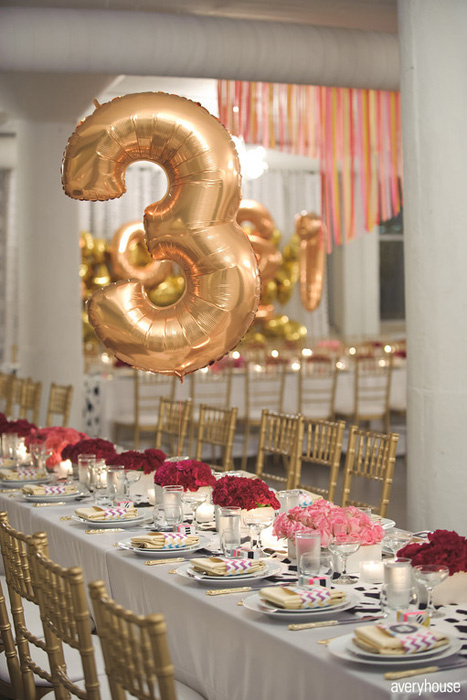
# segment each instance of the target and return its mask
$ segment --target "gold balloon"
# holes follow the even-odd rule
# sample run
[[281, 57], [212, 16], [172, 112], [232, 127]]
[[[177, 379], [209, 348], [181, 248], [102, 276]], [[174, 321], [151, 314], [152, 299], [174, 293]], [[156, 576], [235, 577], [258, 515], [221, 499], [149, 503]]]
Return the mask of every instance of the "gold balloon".
[[93, 252], [94, 246], [94, 241], [93, 237], [91, 233], [86, 231], [82, 231], [80, 235], [80, 246], [83, 258], [87, 258], [91, 256]]
[[[145, 242], [145, 230], [142, 222], [131, 222], [122, 225], [114, 234], [110, 250], [111, 258], [115, 276], [122, 279], [132, 278], [141, 281], [145, 286], [150, 287], [158, 285], [171, 273], [172, 265], [169, 261], [163, 262], [152, 260]], [[141, 260], [142, 264], [137, 264]]]
[[240, 226], [245, 222], [253, 224], [253, 230], [257, 232], [261, 237], [268, 240], [272, 238], [274, 230], [274, 222], [269, 210], [260, 203], [255, 200], [242, 199], [237, 214], [237, 222]]
[[96, 287], [104, 287], [108, 285], [111, 280], [110, 273], [106, 264], [102, 263], [97, 266], [94, 275], [92, 279], [92, 284]]
[[95, 238], [94, 241], [93, 254], [94, 262], [99, 264], [100, 263], [104, 263], [106, 260], [106, 256], [108, 252], [108, 245], [106, 240], [102, 238]]
[[319, 306], [321, 299], [325, 269], [326, 253], [324, 241], [325, 235], [325, 226], [321, 219], [315, 213], [299, 215], [296, 220], [296, 231], [300, 239], [300, 292], [303, 305], [309, 311], [313, 311]]
[[103, 344], [122, 360], [135, 367], [182, 377], [221, 357], [234, 348], [253, 322], [259, 301], [260, 282], [255, 255], [247, 238], [235, 221], [240, 198], [240, 167], [237, 153], [228, 133], [220, 123], [201, 106], [178, 96], [161, 93], [129, 94], [98, 106], [93, 114], [82, 121], [69, 139], [63, 159], [62, 180], [65, 193], [76, 199], [107, 200], [121, 196], [125, 190], [124, 174], [129, 164], [140, 159], [158, 163], [165, 171], [169, 184], [168, 192], [161, 201], [150, 205], [145, 209], [144, 224], [148, 248], [154, 260], [170, 260], [179, 265], [185, 278], [186, 290], [176, 303], [164, 308], [153, 306], [139, 281], [116, 282], [95, 293], [88, 303], [90, 320]]
[[166, 307], [176, 302], [183, 294], [185, 287], [185, 281], [183, 276], [171, 276], [166, 279], [155, 288], [148, 291], [148, 297], [152, 303], [159, 307]]

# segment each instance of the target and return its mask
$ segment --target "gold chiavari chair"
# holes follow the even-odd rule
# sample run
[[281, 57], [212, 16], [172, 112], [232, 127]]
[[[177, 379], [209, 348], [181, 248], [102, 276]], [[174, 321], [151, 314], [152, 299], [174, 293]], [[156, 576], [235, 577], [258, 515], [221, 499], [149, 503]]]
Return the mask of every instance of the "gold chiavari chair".
[[[98, 664], [103, 665], [103, 660], [99, 651], [94, 649], [93, 638], [91, 631], [91, 618], [85, 591], [83, 573], [80, 567], [63, 568], [51, 560], [47, 555], [47, 539], [45, 533], [37, 533], [27, 541], [28, 560], [32, 576], [32, 586], [38, 600], [44, 627], [46, 648], [49, 659], [56, 700], [68, 700], [70, 692], [82, 700], [100, 700], [105, 694], [106, 677], [102, 674], [98, 676]], [[81, 665], [81, 675], [79, 681], [71, 676], [65, 661], [65, 652], [73, 650], [78, 653]], [[101, 696], [101, 687], [104, 692]]]
[[114, 423], [115, 441], [118, 445], [124, 430], [133, 430], [133, 448], [137, 450], [144, 435], [152, 436], [152, 443], [158, 424], [158, 413], [160, 398], [175, 399], [176, 378], [161, 374], [141, 371], [135, 369], [133, 376], [134, 402], [133, 412], [128, 415], [123, 415]]
[[[228, 409], [219, 408], [202, 404], [200, 408], [199, 421], [195, 457], [196, 461], [203, 459], [203, 447], [212, 447], [212, 454], [211, 458], [207, 460], [210, 465], [218, 464], [218, 466], [223, 467], [225, 471], [233, 469], [233, 461], [232, 454], [237, 415], [237, 408], [235, 407]], [[220, 448], [220, 456], [216, 456], [216, 448]]]
[[57, 417], [61, 417], [61, 426], [64, 427], [68, 426], [69, 417], [73, 393], [73, 385], [58, 385], [52, 382], [50, 386], [49, 393], [46, 420], [46, 426], [49, 427], [53, 425], [57, 425]]
[[7, 411], [8, 405], [8, 398], [10, 394], [10, 386], [13, 379], [13, 375], [11, 374], [0, 372], [0, 411], [8, 415]]
[[317, 355], [301, 359], [298, 375], [298, 401], [297, 412], [313, 419], [333, 420], [335, 411], [335, 401], [337, 382], [337, 368], [335, 359], [331, 356]]
[[[356, 426], [350, 426], [344, 474], [343, 492], [341, 506], [354, 505], [358, 507], [368, 506], [381, 517], [385, 517], [390, 498], [395, 463], [397, 444], [399, 435], [395, 433], [382, 434], [372, 431], [361, 429]], [[380, 492], [379, 498], [372, 498], [372, 502], [368, 502], [369, 490], [376, 490]], [[365, 495], [365, 501], [356, 498], [355, 493], [358, 488], [359, 494]], [[376, 482], [376, 489], [371, 489], [370, 482]], [[360, 488], [356, 487], [356, 482]]]
[[110, 689], [113, 700], [124, 700], [127, 693], [141, 700], [202, 700], [201, 696], [189, 687], [174, 679], [174, 672], [166, 637], [166, 625], [163, 615], [155, 614], [144, 616], [137, 615], [117, 604], [109, 598], [103, 581], [94, 581], [89, 586], [97, 631], [101, 642]]
[[245, 368], [245, 415], [238, 421], [244, 424], [244, 435], [242, 469], [246, 470], [250, 434], [252, 429], [260, 427], [262, 416], [262, 411], [266, 407], [270, 410], [278, 413], [282, 412], [286, 363], [282, 362], [268, 361], [263, 365], [248, 361]]
[[[33, 583], [27, 548], [33, 546], [33, 538], [11, 527], [6, 512], [0, 512], [0, 543], [10, 604], [21, 671], [23, 692], [21, 698], [25, 700], [38, 700], [48, 693], [54, 686], [48, 655], [48, 649], [56, 644], [54, 636], [47, 625], [37, 624], [37, 614], [39, 610], [39, 599]], [[74, 682], [83, 679], [83, 671], [79, 655], [65, 651], [65, 660], [69, 676]], [[46, 537], [43, 532], [41, 545], [42, 549], [46, 549]], [[2, 656], [0, 654], [0, 676], [4, 675]], [[62, 700], [62, 694], [55, 699]]]
[[[338, 421], [316, 420], [304, 418], [304, 426], [302, 448], [299, 455], [298, 466], [294, 488], [299, 488], [311, 491], [320, 495], [330, 501], [334, 501], [339, 471], [345, 426], [345, 421]], [[317, 485], [316, 480], [312, 483], [301, 483], [305, 470], [309, 473], [310, 467], [316, 471], [323, 467], [329, 469], [329, 479], [327, 487]]]
[[363, 354], [358, 354], [353, 357], [352, 363], [354, 374], [354, 380], [353, 405], [349, 412], [339, 411], [342, 415], [350, 420], [356, 425], [362, 422], [368, 423], [378, 420], [382, 421], [385, 433], [390, 431], [390, 395], [393, 361], [392, 353], [376, 353], [371, 355]]
[[22, 697], [22, 679], [20, 667], [11, 625], [2, 584], [0, 580], [0, 636], [2, 647], [2, 653], [5, 663], [5, 668], [0, 664], [0, 694], [5, 697], [15, 700]]
[[189, 426], [192, 416], [192, 401], [189, 399], [185, 401], [180, 401], [168, 399], [161, 397], [159, 403], [159, 410], [155, 445], [156, 449], [164, 449], [164, 451], [173, 456], [182, 455], [188, 435]]
[[8, 418], [18, 418], [20, 409], [23, 386], [27, 380], [26, 378], [21, 378], [13, 375], [9, 384], [5, 413]]
[[27, 379], [23, 383], [20, 400], [19, 417], [30, 420], [34, 424], [38, 424], [41, 397], [42, 393], [42, 382], [39, 381], [35, 382], [31, 379]]
[[[285, 489], [291, 489], [296, 481], [299, 459], [303, 437], [303, 415], [289, 415], [274, 412], [264, 409], [262, 415], [260, 426], [258, 452], [256, 464], [256, 475], [260, 478], [269, 481], [275, 481], [283, 484]], [[281, 469], [282, 473], [265, 471], [265, 462], [267, 458], [274, 460], [277, 469]]]

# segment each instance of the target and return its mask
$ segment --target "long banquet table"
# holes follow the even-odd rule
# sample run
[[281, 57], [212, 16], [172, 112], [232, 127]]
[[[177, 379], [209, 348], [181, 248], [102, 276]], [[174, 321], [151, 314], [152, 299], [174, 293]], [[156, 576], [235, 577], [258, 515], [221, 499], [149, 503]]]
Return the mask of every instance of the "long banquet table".
[[[189, 685], [210, 700], [270, 700], [288, 698], [299, 700], [335, 700], [340, 697], [374, 700], [420, 697], [417, 691], [394, 694], [391, 683], [383, 678], [384, 668], [337, 661], [318, 640], [350, 632], [354, 624], [337, 629], [332, 627], [296, 632], [288, 631], [287, 624], [250, 611], [238, 605], [243, 596], [239, 593], [223, 596], [207, 596], [205, 588], [171, 573], [172, 563], [149, 567], [144, 565], [145, 559], [115, 546], [120, 539], [134, 535], [134, 530], [118, 533], [105, 532], [95, 535], [86, 535], [84, 526], [77, 522], [60, 519], [73, 513], [76, 504], [48, 507], [37, 507], [24, 501], [22, 495], [0, 493], [0, 510], [7, 510], [12, 525], [28, 533], [43, 530], [47, 531], [51, 557], [64, 566], [82, 565], [87, 582], [102, 578], [106, 583], [110, 593], [119, 603], [142, 614], [162, 611], [167, 621], [170, 648], [178, 679]], [[467, 678], [466, 667], [428, 676], [429, 680], [459, 682], [462, 688], [455, 698], [467, 698]], [[467, 615], [449, 606], [450, 619], [458, 619], [460, 625], [467, 625]], [[366, 586], [370, 606], [375, 604], [375, 587]], [[446, 693], [423, 694], [424, 698], [446, 697]], [[467, 627], [464, 626], [465, 650], [467, 655]], [[423, 676], [418, 676], [413, 680], [423, 682]]]

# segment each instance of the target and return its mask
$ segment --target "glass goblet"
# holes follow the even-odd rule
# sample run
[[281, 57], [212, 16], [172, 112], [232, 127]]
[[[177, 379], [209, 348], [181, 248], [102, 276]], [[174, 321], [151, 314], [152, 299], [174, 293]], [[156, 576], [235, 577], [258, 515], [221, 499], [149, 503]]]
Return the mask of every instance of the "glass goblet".
[[244, 517], [244, 523], [249, 527], [252, 545], [251, 549], [258, 552], [260, 557], [263, 553], [262, 550], [261, 535], [262, 531], [271, 526], [274, 520], [274, 515], [268, 511], [262, 513], [260, 508], [259, 510], [247, 511]]
[[124, 488], [124, 500], [131, 500], [130, 491], [132, 485], [138, 482], [141, 478], [141, 472], [134, 470], [125, 469]]
[[340, 584], [351, 584], [355, 582], [347, 573], [347, 560], [349, 555], [355, 553], [360, 547], [360, 541], [357, 535], [353, 534], [340, 533], [335, 535], [332, 541], [328, 546], [330, 552], [339, 556], [342, 562], [342, 570], [340, 576], [333, 582]]
[[192, 522], [195, 516], [195, 512], [200, 505], [207, 499], [207, 492], [197, 491], [186, 491], [182, 493], [181, 499], [183, 503], [186, 507], [186, 518], [188, 522]]
[[404, 530], [396, 529], [392, 529], [386, 533], [384, 538], [383, 543], [393, 553], [395, 560], [397, 557], [397, 552], [411, 541], [412, 535]]
[[415, 580], [426, 588], [427, 594], [427, 605], [426, 609], [430, 618], [443, 617], [442, 613], [435, 610], [433, 602], [433, 589], [445, 580], [449, 575], [449, 571], [448, 567], [441, 565], [431, 565], [423, 564], [412, 567]]

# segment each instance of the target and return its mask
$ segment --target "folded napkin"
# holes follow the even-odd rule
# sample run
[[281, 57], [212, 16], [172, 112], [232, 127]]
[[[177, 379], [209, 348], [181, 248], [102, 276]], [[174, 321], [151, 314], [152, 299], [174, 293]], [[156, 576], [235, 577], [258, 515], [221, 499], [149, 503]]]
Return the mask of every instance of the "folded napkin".
[[355, 628], [353, 641], [360, 647], [368, 651], [385, 655], [411, 655], [448, 644], [450, 640], [444, 634], [422, 625], [410, 623], [382, 623], [374, 626], [363, 626]]
[[32, 468], [23, 468], [19, 467], [18, 469], [10, 470], [4, 470], [0, 469], [0, 480], [13, 481], [25, 480], [34, 479], [40, 479], [46, 477], [46, 472], [42, 470], [40, 471], [36, 469]]
[[264, 588], [259, 591], [260, 597], [270, 603], [281, 608], [294, 610], [327, 607], [343, 602], [346, 596], [344, 592], [320, 586], [317, 586], [307, 590], [291, 587]]
[[152, 550], [158, 550], [179, 549], [189, 546], [193, 546], [199, 543], [199, 537], [196, 535], [184, 535], [180, 533], [167, 533], [157, 532], [150, 534], [131, 538], [131, 544], [138, 548]]
[[72, 485], [63, 485], [59, 484], [57, 485], [30, 485], [22, 487], [22, 493], [28, 495], [40, 496], [45, 495], [54, 495], [77, 494], [78, 492], [76, 486]]
[[75, 510], [75, 514], [86, 519], [97, 521], [104, 521], [116, 519], [133, 519], [137, 517], [138, 513], [137, 509], [133, 507], [113, 507], [104, 509], [97, 506], [91, 506], [93, 507], [82, 508], [78, 508]]
[[215, 557], [192, 559], [191, 563], [195, 571], [204, 574], [212, 576], [233, 576], [248, 573], [256, 573], [265, 569], [265, 563], [257, 560], [240, 559], [226, 560]]
[[3, 467], [12, 467], [16, 466], [16, 460], [15, 460], [11, 458], [3, 458], [1, 461], [2, 468]]

